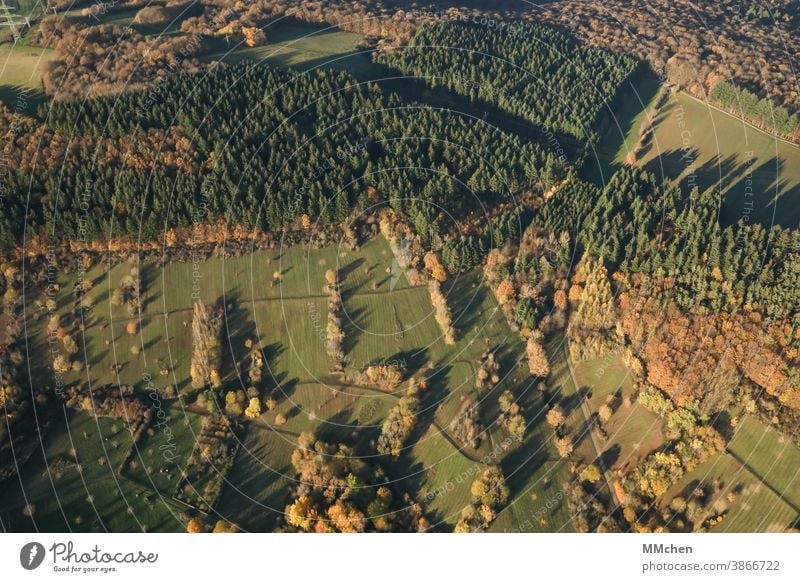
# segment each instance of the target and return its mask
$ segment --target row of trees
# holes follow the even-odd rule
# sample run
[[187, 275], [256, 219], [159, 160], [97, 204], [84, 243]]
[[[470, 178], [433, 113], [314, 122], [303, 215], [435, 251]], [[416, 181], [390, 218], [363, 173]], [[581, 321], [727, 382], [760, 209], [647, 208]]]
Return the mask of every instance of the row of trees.
[[193, 314], [191, 326], [192, 332], [192, 354], [190, 372], [193, 388], [200, 389], [210, 386], [215, 389], [222, 388], [222, 381], [220, 372], [221, 356], [220, 334], [222, 327], [222, 314], [220, 309], [196, 301], [193, 306]]
[[339, 290], [339, 284], [336, 271], [329, 269], [325, 272], [326, 290], [328, 294], [328, 311], [326, 327], [326, 348], [331, 364], [331, 369], [337, 372], [342, 371], [344, 362], [344, 352], [343, 348], [344, 332], [342, 328], [341, 313], [343, 306], [341, 294]]
[[397, 457], [401, 454], [404, 445], [412, 433], [417, 423], [421, 397], [420, 393], [427, 388], [427, 379], [412, 377], [408, 382], [406, 392], [389, 412], [383, 424], [377, 443], [377, 451], [382, 454]]
[[797, 133], [800, 122], [796, 114], [790, 114], [785, 108], [777, 106], [766, 98], [759, 99], [757, 95], [747, 90], [725, 81], [720, 81], [710, 93], [710, 98], [735, 115], [745, 118], [763, 129], [781, 135], [791, 137]]

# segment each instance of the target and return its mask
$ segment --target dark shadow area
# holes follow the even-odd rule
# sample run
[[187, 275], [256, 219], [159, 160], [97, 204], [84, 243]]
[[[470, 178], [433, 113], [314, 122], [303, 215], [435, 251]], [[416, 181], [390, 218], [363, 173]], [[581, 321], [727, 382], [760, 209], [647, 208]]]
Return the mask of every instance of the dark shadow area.
[[614, 466], [618, 460], [620, 456], [621, 452], [621, 446], [618, 444], [614, 444], [603, 452], [598, 459], [600, 466], [607, 469]]
[[620, 88], [611, 103], [601, 110], [596, 129], [600, 138], [595, 151], [596, 158], [590, 152], [582, 173], [584, 178], [601, 186], [609, 181], [611, 177], [620, 166], [614, 162], [617, 155], [623, 147], [628, 134], [635, 129], [634, 124], [637, 118], [653, 99], [658, 92], [660, 84], [658, 79], [645, 64], [642, 64]]
[[361, 308], [349, 309], [345, 306], [340, 317], [344, 334], [344, 339], [342, 343], [342, 350], [345, 355], [346, 360], [348, 355], [354, 350], [362, 331], [366, 326], [371, 314], [366, 308]]

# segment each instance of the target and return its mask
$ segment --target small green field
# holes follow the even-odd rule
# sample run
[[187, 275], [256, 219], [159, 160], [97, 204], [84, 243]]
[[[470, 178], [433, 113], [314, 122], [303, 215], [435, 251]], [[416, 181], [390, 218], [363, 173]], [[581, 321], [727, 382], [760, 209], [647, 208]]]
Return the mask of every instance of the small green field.
[[654, 414], [635, 401], [628, 408], [622, 405], [623, 397], [632, 397], [633, 387], [630, 375], [617, 353], [610, 353], [605, 356], [592, 360], [575, 363], [574, 368], [580, 388], [589, 390], [591, 395], [588, 401], [591, 412], [596, 413], [610, 395], [614, 397], [612, 408], [614, 412], [611, 418], [603, 427], [608, 436], [604, 444], [606, 448], [604, 460], [608, 468], [618, 468], [624, 471], [634, 467], [649, 453], [664, 443], [661, 420]]
[[[53, 417], [39, 450], [35, 452], [22, 469], [20, 480], [13, 479], [3, 491], [0, 503], [0, 516], [7, 531], [105, 532], [173, 531], [182, 529], [181, 507], [150, 486], [119, 475], [119, 466], [131, 449], [131, 435], [121, 420], [94, 417], [87, 413], [58, 411]], [[143, 451], [149, 459], [152, 447]]]
[[212, 46], [212, 53], [205, 58], [209, 60], [219, 60], [230, 63], [239, 63], [243, 61], [265, 62], [274, 65], [295, 67], [306, 70], [322, 66], [346, 70], [356, 75], [368, 72], [375, 68], [368, 53], [364, 53], [358, 46], [362, 39], [360, 35], [343, 31], [333, 28], [322, 28], [313, 26], [277, 23], [264, 28], [268, 40], [263, 46], [249, 47], [243, 44], [236, 45], [238, 39], [228, 45], [223, 41], [215, 40]]
[[245, 531], [271, 531], [282, 514], [291, 492], [291, 488], [297, 484], [291, 462], [291, 455], [296, 446], [296, 436], [288, 433], [265, 430], [251, 425], [248, 429], [238, 453], [233, 469], [229, 475], [218, 506], [216, 510], [221, 518], [235, 523]]
[[35, 113], [37, 107], [43, 98], [42, 74], [53, 52], [51, 49], [29, 46], [21, 43], [15, 44], [0, 44], [0, 99], [13, 111], [29, 114]]
[[666, 505], [673, 497], [680, 495], [685, 497], [697, 487], [702, 487], [709, 493], [705, 506], [714, 513], [722, 511], [725, 516], [722, 522], [711, 529], [715, 532], [747, 532], [782, 531], [796, 522], [798, 513], [772, 491], [745, 467], [731, 456], [723, 453], [718, 455], [686, 475], [662, 497], [662, 505]]
[[[726, 225], [749, 216], [751, 221], [759, 221], [767, 225], [777, 223], [786, 226], [796, 226], [800, 218], [800, 148], [780, 141], [722, 112], [683, 93], [679, 92], [672, 95], [657, 115], [654, 134], [650, 143], [638, 157], [637, 165], [653, 171], [657, 176], [677, 180], [686, 187], [698, 186], [702, 189], [719, 187], [726, 197], [721, 218]], [[626, 143], [638, 137], [638, 125], [632, 125]], [[627, 152], [619, 150], [623, 159]]]
[[[174, 493], [180, 470], [185, 463], [200, 432], [202, 417], [180, 406], [179, 402], [167, 403], [159, 403], [156, 408], [157, 424], [146, 431], [132, 455], [129, 463], [123, 471], [124, 476], [135, 481], [143, 487], [155, 489], [167, 498]], [[161, 409], [164, 413], [163, 417], [159, 416]]]
[[795, 508], [800, 507], [800, 449], [791, 440], [754, 418], [747, 416], [738, 423], [733, 437], [728, 446], [730, 453], [748, 467], [756, 475]]

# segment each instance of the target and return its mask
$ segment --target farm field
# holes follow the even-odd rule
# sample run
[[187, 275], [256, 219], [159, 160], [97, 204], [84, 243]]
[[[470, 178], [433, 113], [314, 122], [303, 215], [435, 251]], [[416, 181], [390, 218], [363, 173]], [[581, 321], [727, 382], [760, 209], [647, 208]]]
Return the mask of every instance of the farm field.
[[779, 495], [796, 508], [800, 506], [800, 449], [786, 437], [781, 435], [773, 429], [763, 424], [753, 417], [745, 416], [736, 428], [733, 438], [728, 446], [730, 453], [747, 466]]
[[266, 44], [254, 47], [248, 47], [244, 44], [230, 47], [223, 42], [215, 41], [212, 53], [204, 58], [208, 60], [218, 60], [233, 64], [248, 61], [262, 62], [285, 67], [295, 67], [306, 70], [321, 66], [344, 69], [356, 75], [374, 70], [374, 66], [368, 53], [362, 53], [358, 46], [362, 39], [360, 35], [331, 28], [280, 23], [276, 23], [264, 28], [267, 38]]
[[590, 411], [595, 414], [605, 402], [608, 395], [614, 397], [613, 414], [611, 418], [603, 427], [609, 437], [605, 442], [604, 460], [608, 468], [633, 468], [649, 453], [664, 443], [661, 420], [654, 414], [635, 401], [627, 409], [622, 403], [623, 397], [631, 398], [633, 390], [631, 378], [618, 354], [611, 353], [597, 359], [574, 363], [574, 369], [580, 388], [589, 390], [591, 394], [588, 400]]
[[[800, 148], [782, 142], [758, 130], [683, 93], [674, 93], [657, 115], [654, 134], [650, 144], [639, 156], [637, 164], [654, 172], [657, 176], [681, 181], [684, 186], [696, 184], [702, 189], [718, 186], [726, 197], [721, 218], [724, 224], [734, 223], [748, 214], [748, 202], [753, 202], [751, 220], [758, 220], [766, 225], [777, 223], [786, 226], [795, 226], [800, 219]], [[638, 126], [633, 125], [630, 136], [638, 136]], [[617, 157], [627, 154], [622, 149]]]
[[662, 506], [667, 504], [674, 496], [679, 495], [686, 497], [692, 490], [701, 487], [708, 492], [709, 497], [705, 505], [726, 513], [724, 519], [710, 530], [716, 532], [749, 532], [782, 531], [797, 521], [798, 513], [789, 505], [783, 501], [746, 468], [730, 455], [723, 453], [716, 456], [686, 475], [663, 496]]

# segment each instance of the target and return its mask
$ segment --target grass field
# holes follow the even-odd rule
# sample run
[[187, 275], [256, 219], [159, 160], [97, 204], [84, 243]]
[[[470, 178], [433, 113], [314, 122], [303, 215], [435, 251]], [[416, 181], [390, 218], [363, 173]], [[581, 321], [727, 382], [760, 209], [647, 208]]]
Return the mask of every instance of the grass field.
[[[120, 478], [131, 489], [169, 498], [200, 430], [201, 415], [183, 410], [173, 395], [192, 392], [190, 381], [192, 303], [198, 297], [209, 304], [224, 299], [225, 315], [222, 336], [222, 378], [227, 387], [245, 389], [249, 384], [242, 364], [248, 352], [247, 339], [263, 349], [268, 365], [264, 381], [278, 405], [249, 424], [217, 511], [247, 529], [270, 528], [286, 498], [286, 481], [293, 474], [287, 463], [298, 434], [312, 429], [328, 441], [349, 440], [371, 455], [381, 424], [399, 396], [362, 386], [354, 373], [377, 361], [401, 362], [409, 375], [421, 373], [430, 378], [419, 415], [418, 428], [406, 454], [385, 468], [408, 490], [431, 498], [430, 510], [443, 530], [452, 529], [471, 497], [470, 486], [487, 456], [505, 464], [513, 499], [499, 529], [522, 529], [524, 522], [567, 481], [566, 464], [558, 459], [552, 448], [552, 432], [543, 421], [545, 409], [541, 393], [535, 389], [523, 360], [524, 346], [518, 335], [510, 330], [492, 293], [482, 284], [479, 270], [451, 279], [444, 286], [458, 335], [455, 346], [445, 345], [433, 316], [428, 287], [412, 287], [405, 276], [391, 276], [392, 252], [381, 236], [354, 252], [334, 246], [317, 249], [299, 247], [257, 252], [243, 258], [211, 258], [197, 263], [141, 264], [143, 306], [140, 319], [123, 305], [112, 306], [111, 295], [136, 264], [92, 267], [82, 278], [92, 283], [88, 295], [93, 306], [85, 317], [85, 338], [76, 333], [88, 369], [66, 374], [68, 383], [86, 382], [87, 373], [93, 386], [129, 384], [143, 391], [148, 375], [162, 395], [169, 432], [146, 432]], [[332, 375], [325, 347], [327, 307], [323, 273], [330, 268], [338, 271], [342, 290], [347, 376]], [[487, 431], [478, 450], [465, 449], [448, 431], [466, 396], [480, 402], [481, 424]], [[528, 425], [525, 441], [506, 450], [501, 446], [510, 436], [498, 422], [498, 397], [507, 388], [516, 395]], [[473, 372], [482, 352], [493, 348], [501, 365], [499, 383], [490, 390], [477, 391]], [[45, 354], [47, 314], [35, 306], [43, 297], [30, 297], [31, 349]], [[65, 318], [74, 309], [74, 287], [80, 273], [60, 273], [56, 310]], [[569, 529], [565, 507], [552, 505], [546, 525], [538, 522], [537, 528]], [[141, 322], [136, 334], [130, 335], [125, 328], [132, 320]], [[158, 452], [171, 445], [175, 460], [167, 460]], [[249, 497], [261, 500], [258, 511], [252, 511]], [[150, 528], [167, 528], [153, 518]], [[449, 482], [465, 472], [455, 487]], [[46, 382], [48, 369], [38, 371]], [[280, 477], [268, 467], [284, 470]], [[129, 519], [128, 529], [139, 526]]]
[[[637, 165], [647, 168], [661, 177], [678, 180], [685, 186], [697, 185], [702, 189], [717, 187], [726, 195], [721, 218], [724, 224], [734, 222], [748, 215], [748, 202], [753, 202], [751, 220], [758, 220], [765, 224], [777, 224], [796, 226], [800, 220], [800, 148], [780, 141], [679, 91], [672, 95], [657, 116], [654, 135], [650, 145], [639, 156]], [[626, 144], [638, 134], [638, 125], [632, 125]], [[620, 150], [618, 157], [626, 154], [625, 150]]]
[[42, 73], [53, 52], [51, 49], [30, 46], [19, 43], [15, 45], [8, 43], [0, 45], [0, 98], [11, 110], [29, 114], [35, 113], [37, 106], [43, 99]]
[[221, 496], [221, 500], [216, 510], [218, 517], [235, 523], [245, 531], [270, 531], [275, 527], [278, 517], [282, 515], [292, 487], [296, 484], [290, 459], [296, 445], [296, 438], [292, 435], [265, 430], [249, 426], [233, 468]]
[[731, 453], [741, 462], [747, 465], [753, 472], [779, 495], [796, 508], [800, 507], [800, 449], [788, 439], [773, 429], [764, 425], [754, 418], [745, 416], [735, 430], [735, 434], [728, 447]]
[[133, 480], [147, 488], [153, 488], [166, 497], [170, 497], [174, 492], [179, 476], [179, 470], [186, 462], [201, 428], [202, 416], [181, 408], [177, 402], [163, 404], [165, 417], [158, 420], [164, 424], [151, 428], [142, 438], [132, 456], [131, 461], [124, 471], [124, 476]]
[[[118, 468], [132, 446], [130, 434], [121, 421], [108, 418], [95, 418], [83, 412], [69, 412], [66, 417], [55, 417], [40, 450], [35, 453], [22, 469], [20, 478], [25, 487], [23, 492], [17, 479], [10, 483], [0, 498], [0, 513], [4, 527], [9, 531], [135, 532], [140, 531], [171, 531], [181, 529], [180, 507], [154, 489], [118, 475]], [[34, 507], [31, 518], [22, 513], [26, 504]]]
[[[369, 72], [375, 68], [368, 53], [362, 53], [358, 46], [362, 39], [360, 35], [331, 28], [277, 23], [264, 28], [268, 41], [262, 46], [248, 47], [243, 44], [232, 50], [223, 42], [215, 41], [214, 49], [207, 59], [236, 63], [244, 61], [264, 62], [274, 65], [295, 67], [305, 70], [321, 66], [343, 69], [355, 74]], [[232, 47], [237, 40], [232, 42]]]
[[[688, 492], [700, 486], [711, 492], [706, 507], [714, 507], [716, 511], [725, 511], [725, 519], [711, 530], [717, 532], [750, 532], [781, 531], [796, 522], [798, 515], [794, 509], [776, 495], [746, 468], [730, 455], [721, 453], [688, 474], [663, 496], [662, 505], [667, 503], [676, 495], [686, 496]], [[727, 498], [730, 492], [734, 494], [733, 502]]]
[[661, 420], [654, 414], [635, 401], [627, 408], [621, 405], [622, 398], [631, 396], [633, 387], [630, 375], [617, 353], [611, 353], [603, 357], [574, 364], [575, 373], [581, 388], [590, 390], [589, 407], [594, 414], [605, 402], [608, 395], [616, 396], [613, 417], [603, 426], [609, 438], [603, 443], [606, 448], [604, 460], [608, 468], [619, 468], [623, 470], [633, 468], [649, 453], [664, 443]]

